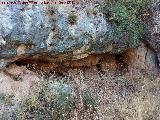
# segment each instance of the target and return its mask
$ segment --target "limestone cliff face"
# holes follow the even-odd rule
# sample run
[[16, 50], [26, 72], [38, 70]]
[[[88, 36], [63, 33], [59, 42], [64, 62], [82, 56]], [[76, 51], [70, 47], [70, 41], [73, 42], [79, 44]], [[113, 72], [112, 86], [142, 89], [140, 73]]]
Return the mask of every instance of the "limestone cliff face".
[[94, 1], [88, 3], [84, 2], [77, 2], [76, 4], [50, 5], [41, 5], [39, 0], [39, 3], [35, 5], [34, 4], [24, 5], [19, 4], [9, 5], [0, 5], [0, 19], [1, 17], [0, 26], [0, 44], [1, 48], [0, 55], [1, 58], [6, 58], [18, 56], [22, 55], [27, 56], [31, 55], [32, 56], [38, 54], [45, 54], [54, 55], [61, 54], [70, 53], [70, 58], [74, 57], [74, 59], [79, 59], [87, 56], [87, 54], [111, 52], [117, 53], [122, 52], [128, 48], [126, 39], [114, 40], [108, 39], [112, 31], [112, 27], [110, 22], [106, 21], [103, 13], [99, 9], [103, 3]]
[[[107, 39], [112, 32], [112, 27], [111, 23], [106, 20], [103, 13], [99, 9], [101, 1], [92, 1], [88, 3], [78, 1], [76, 4], [51, 5], [33, 4], [24, 5], [20, 4], [8, 5], [1, 5], [0, 8], [0, 52], [1, 66], [5, 66], [3, 63], [4, 59], [13, 59], [8, 61], [9, 62], [15, 61], [19, 58], [36, 57], [53, 57], [54, 59], [58, 58], [57, 61], [69, 61], [81, 59], [87, 57], [88, 55], [95, 54], [112, 53], [116, 54], [121, 53], [129, 49], [127, 40], [125, 39], [118, 40], [118, 42], [112, 39]], [[152, 1], [150, 7], [153, 14], [152, 18], [153, 26], [149, 26], [151, 35], [150, 40], [148, 40], [149, 45], [154, 49], [154, 52], [157, 52], [157, 56], [160, 56], [159, 35], [159, 5], [158, 1]]]
[[[160, 119], [160, 76], [159, 72], [160, 62], [160, 4], [159, 0], [150, 0], [149, 6], [150, 8], [149, 21], [144, 21], [146, 28], [146, 32], [148, 32], [136, 47], [129, 47], [128, 43], [127, 34], [128, 30], [125, 30], [124, 34], [120, 34], [120, 38], [110, 39], [110, 35], [113, 35], [113, 21], [109, 21], [112, 17], [107, 19], [106, 15], [111, 16], [105, 13], [100, 9], [103, 5], [102, 1], [113, 1], [111, 0], [76, 0], [76, 4], [59, 4], [55, 5], [51, 4], [45, 5], [39, 4], [43, 0], [37, 0], [39, 3], [35, 5], [31, 4], [27, 5], [17, 4], [12, 5], [0, 4], [0, 120], [27, 119], [38, 119], [51, 120], [55, 119], [58, 120], [60, 116], [64, 116], [63, 110], [70, 108], [70, 102], [74, 104], [69, 111], [66, 118], [73, 116], [73, 120], [92, 120], [96, 119], [101, 120], [158, 120]], [[116, 7], [118, 14], [123, 14], [126, 18], [125, 9], [120, 9]], [[128, 25], [132, 25], [133, 21], [126, 21], [124, 29]], [[96, 100], [96, 108], [92, 109]], [[131, 32], [138, 33], [137, 29]], [[122, 2], [126, 0], [114, 0]], [[131, 34], [133, 38], [135, 34]], [[130, 44], [134, 43], [134, 39]], [[19, 1], [17, 0], [9, 0], [12, 1]], [[51, 0], [45, 0], [50, 2]]]
[[[1, 13], [0, 14], [1, 21], [0, 22], [0, 35], [1, 39], [0, 40], [1, 45], [0, 58], [12, 57], [22, 55], [29, 56], [27, 55], [46, 54], [54, 55], [59, 54], [70, 53], [74, 56], [84, 53], [84, 54], [93, 53], [102, 53], [107, 51], [111, 51], [111, 41], [107, 41], [106, 37], [107, 37], [106, 33], [109, 33], [111, 30], [110, 26], [104, 18], [102, 13], [97, 10], [96, 5], [98, 4], [93, 3], [88, 5], [83, 3], [79, 4], [78, 3], [75, 5], [39, 5], [41, 4], [33, 5], [32, 4], [26, 5], [1, 5], [0, 8]], [[23, 44], [24, 48], [23, 52], [18, 53], [18, 49], [19, 49]]]

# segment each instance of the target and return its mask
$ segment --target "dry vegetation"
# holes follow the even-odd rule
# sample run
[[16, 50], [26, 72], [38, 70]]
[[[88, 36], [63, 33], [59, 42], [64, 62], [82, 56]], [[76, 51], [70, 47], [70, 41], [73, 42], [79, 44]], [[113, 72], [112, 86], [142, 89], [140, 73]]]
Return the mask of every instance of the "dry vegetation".
[[[32, 58], [19, 59], [15, 62], [18, 66], [15, 65], [8, 69], [9, 72], [21, 77], [21, 81], [14, 81], [3, 73], [1, 70], [0, 75], [0, 120], [73, 120], [160, 120], [160, 75], [156, 76], [147, 73], [145, 60], [139, 57], [136, 52], [131, 50], [126, 54], [116, 58], [116, 55], [92, 55], [80, 60], [59, 62], [61, 60], [53, 61], [56, 59]], [[135, 47], [139, 42], [140, 34], [142, 30], [141, 26], [139, 26], [139, 15], [135, 14], [142, 7], [141, 0], [139, 0], [138, 5], [134, 2], [128, 6], [125, 1], [118, 0], [113, 7], [113, 11], [108, 11], [111, 12], [107, 19], [113, 20], [111, 22], [115, 23], [115, 28], [118, 28], [113, 32], [118, 36], [127, 31], [130, 36], [134, 37], [134, 41], [129, 41], [129, 47]], [[75, 14], [69, 16], [68, 20], [73, 24], [77, 23]], [[128, 60], [121, 62], [121, 57], [124, 60], [123, 56]], [[84, 2], [92, 2], [92, 0], [81, 0]], [[130, 9], [131, 5], [135, 7], [135, 9]], [[54, 8], [56, 6], [47, 6], [50, 8]], [[140, 68], [144, 65], [143, 70], [140, 70]], [[124, 73], [122, 68], [127, 69]], [[40, 72], [44, 75], [45, 76], [40, 76]], [[121, 67], [118, 63], [123, 63]], [[109, 9], [106, 7], [105, 12]], [[133, 0], [128, 1], [132, 3]]]
[[[12, 118], [16, 117], [17, 119], [22, 120], [39, 120], [43, 119], [48, 120], [65, 120], [69, 119], [74, 120], [160, 120], [160, 94], [159, 96], [160, 88], [160, 77], [156, 77], [152, 80], [145, 74], [137, 73], [130, 75], [129, 73], [124, 75], [120, 76], [113, 74], [108, 74], [100, 75], [95, 67], [94, 67], [83, 70], [79, 69], [70, 69], [66, 75], [60, 76], [56, 74], [52, 74], [49, 78], [42, 78], [38, 83], [37, 81], [36, 89], [31, 91], [30, 95], [21, 101], [19, 107], [12, 108], [13, 112]], [[1, 106], [3, 102], [3, 104], [9, 107], [14, 105], [15, 101], [13, 92], [12, 95], [6, 94], [2, 94], [1, 98]], [[6, 111], [1, 112], [0, 118], [3, 120], [6, 120], [7, 109]]]

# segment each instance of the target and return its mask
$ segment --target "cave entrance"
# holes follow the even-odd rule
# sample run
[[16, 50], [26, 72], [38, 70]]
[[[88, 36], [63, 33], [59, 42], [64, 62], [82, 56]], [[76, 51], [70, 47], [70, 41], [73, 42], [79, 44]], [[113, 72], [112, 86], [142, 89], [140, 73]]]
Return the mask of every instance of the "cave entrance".
[[128, 67], [129, 65], [128, 58], [126, 58], [126, 52], [122, 52], [124, 53], [115, 54], [115, 59], [117, 66], [117, 71], [118, 71], [122, 74], [126, 74], [124, 73], [128, 72]]

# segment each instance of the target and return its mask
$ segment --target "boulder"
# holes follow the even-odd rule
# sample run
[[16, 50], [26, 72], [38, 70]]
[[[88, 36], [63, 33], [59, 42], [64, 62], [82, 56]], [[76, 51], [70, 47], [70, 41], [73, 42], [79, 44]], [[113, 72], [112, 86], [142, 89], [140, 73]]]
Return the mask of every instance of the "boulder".
[[[20, 58], [50, 58], [54, 59], [51, 61], [57, 62], [77, 60], [80, 60], [92, 54], [115, 53], [113, 54], [121, 53], [129, 49], [128, 42], [125, 37], [128, 36], [123, 35], [124, 38], [115, 40], [109, 39], [109, 35], [113, 32], [111, 22], [107, 21], [104, 14], [99, 8], [102, 4], [101, 1], [97, 2], [96, 0], [88, 3], [78, 1], [76, 4], [57, 4], [59, 5], [52, 4], [44, 5], [39, 1], [35, 4], [2, 4], [0, 7], [0, 64], [0, 69], [4, 68], [8, 64]], [[151, 40], [147, 40], [151, 47], [158, 53], [160, 53], [160, 38], [159, 29], [160, 25], [159, 21], [160, 15], [156, 2], [152, 2], [154, 3], [150, 5], [153, 13], [153, 19], [154, 25], [149, 27], [151, 27]]]
[[150, 8], [151, 10], [151, 15], [152, 15], [150, 19], [150, 24], [148, 25], [150, 34], [149, 39], [147, 39], [148, 42], [150, 46], [154, 49], [157, 54], [159, 60], [160, 62], [160, 4], [159, 0], [151, 0]]
[[[16, 4], [8, 5], [4, 4], [0, 6], [0, 58], [12, 58], [22, 56], [28, 57], [29, 56], [34, 56], [38, 55], [43, 56], [56, 56], [63, 55], [67, 54], [67, 56], [70, 60], [75, 59], [80, 59], [88, 56], [88, 54], [99, 54], [109, 52], [121, 52], [126, 49], [126, 40], [121, 40], [115, 44], [115, 41], [108, 39], [108, 35], [112, 31], [110, 23], [106, 21], [104, 16], [97, 6], [101, 5], [97, 2], [92, 2], [88, 4], [81, 2], [74, 4], [60, 4], [56, 5], [52, 4], [47, 5], [39, 4], [40, 0], [38, 4], [26, 4], [24, 5], [20, 4]], [[64, 59], [67, 57], [62, 57]]]

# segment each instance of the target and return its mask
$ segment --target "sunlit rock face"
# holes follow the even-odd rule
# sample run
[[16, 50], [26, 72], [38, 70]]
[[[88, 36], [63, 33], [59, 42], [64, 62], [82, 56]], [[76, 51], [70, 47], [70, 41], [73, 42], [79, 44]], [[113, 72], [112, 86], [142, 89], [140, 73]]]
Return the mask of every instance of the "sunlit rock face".
[[7, 57], [16, 56], [17, 54], [17, 49], [21, 44], [25, 44], [27, 47], [28, 53], [26, 50], [26, 54], [29, 53], [31, 53], [31, 46], [36, 46], [32, 50], [36, 52], [37, 51], [46, 47], [45, 41], [48, 36], [49, 33], [51, 28], [51, 22], [49, 21], [49, 17], [45, 15], [45, 11], [42, 10], [42, 6], [38, 5], [39, 6], [33, 5], [26, 5], [16, 4], [14, 5], [1, 5], [0, 8], [0, 17], [1, 21], [0, 24], [1, 48], [0, 57]]
[[[32, 4], [24, 5], [20, 4], [8, 5], [1, 5], [0, 8], [0, 47], [1, 45], [0, 57], [8, 58], [18, 56], [22, 54], [26, 56], [30, 55], [34, 55], [43, 53], [52, 55], [59, 54], [67, 53], [71, 53], [71, 56], [75, 56], [81, 54], [98, 53], [102, 53], [108, 51], [112, 51], [112, 41], [107, 40], [107, 35], [111, 30], [110, 24], [106, 22], [102, 13], [97, 8], [98, 4], [94, 3], [87, 4], [83, 3], [78, 3], [74, 5], [73, 4], [63, 5], [43, 5], [38, 3], [39, 4]], [[24, 45], [24, 52], [21, 54], [17, 54], [18, 47]]]
[[[111, 22], [106, 21], [104, 14], [99, 9], [102, 5], [101, 1], [91, 1], [87, 3], [78, 1], [76, 4], [56, 4], [58, 5], [51, 4], [45, 5], [41, 4], [42, 0], [39, 0], [37, 4], [32, 4], [24, 5], [20, 4], [8, 5], [0, 5], [0, 59], [13, 58], [17, 58], [12, 61], [22, 57], [45, 56], [50, 57], [52, 56], [60, 58], [59, 61], [70, 60], [75, 60], [84, 58], [91, 54], [116, 53], [121, 53], [125, 51], [129, 48], [128, 43], [124, 35], [124, 39], [118, 40], [109, 39], [109, 35], [113, 32]], [[159, 37], [159, 14], [158, 5], [158, 1], [154, 1], [150, 4], [153, 14], [153, 20], [154, 24], [151, 28], [151, 39], [149, 43], [158, 54], [160, 50]], [[49, 0], [47, 1], [53, 1]]]

